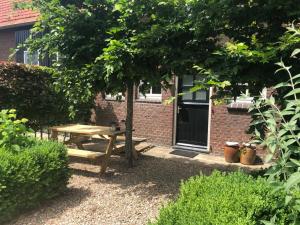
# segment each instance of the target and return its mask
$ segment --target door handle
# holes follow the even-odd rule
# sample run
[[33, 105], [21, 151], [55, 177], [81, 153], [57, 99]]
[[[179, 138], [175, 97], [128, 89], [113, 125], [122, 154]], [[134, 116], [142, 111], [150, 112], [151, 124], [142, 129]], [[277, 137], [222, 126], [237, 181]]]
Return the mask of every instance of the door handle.
[[177, 109], [177, 114], [179, 114], [179, 113], [182, 108], [183, 107], [178, 106]]

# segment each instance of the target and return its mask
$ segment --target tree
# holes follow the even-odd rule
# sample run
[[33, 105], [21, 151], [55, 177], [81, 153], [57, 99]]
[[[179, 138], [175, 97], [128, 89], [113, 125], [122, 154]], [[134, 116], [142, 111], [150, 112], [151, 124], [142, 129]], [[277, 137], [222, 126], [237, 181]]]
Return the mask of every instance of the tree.
[[26, 44], [33, 50], [39, 49], [41, 53], [53, 55], [59, 54], [60, 58], [56, 65], [58, 71], [57, 80], [58, 87], [64, 90], [65, 94], [74, 105], [91, 99], [98, 90], [113, 94], [127, 91], [126, 143], [125, 147], [130, 166], [132, 162], [132, 134], [133, 100], [134, 87], [142, 83], [140, 90], [145, 91], [152, 85], [160, 83], [166, 87], [174, 72], [182, 70], [183, 61], [186, 57], [181, 50], [189, 39], [186, 35], [187, 26], [181, 26], [186, 18], [186, 5], [184, 0], [180, 1], [169, 0], [164, 2], [157, 0], [145, 1], [141, 0], [133, 1], [118, 0], [114, 1], [105, 0], [99, 1], [84, 0], [80, 1], [38, 0], [33, 0], [31, 7], [37, 8], [41, 14], [40, 20], [33, 26], [31, 38]]
[[282, 80], [284, 76], [273, 76], [276, 69], [275, 63], [282, 58], [287, 62], [294, 65], [293, 69], [297, 70], [298, 64], [294, 59], [289, 58], [291, 51], [290, 46], [284, 46], [279, 43], [283, 41], [284, 32], [286, 31], [286, 26], [294, 21], [295, 25], [299, 21], [300, 15], [300, 6], [297, 0], [291, 0], [283, 1], [277, 0], [247, 1], [222, 0], [210, 1], [205, 0], [197, 1], [196, 0], [191, 2], [191, 26], [195, 32], [195, 39], [203, 45], [209, 46], [205, 48], [194, 48], [203, 53], [206, 51], [205, 59], [199, 61], [200, 73], [205, 72], [205, 75], [217, 81], [229, 81], [231, 84], [223, 94], [238, 96], [245, 87], [239, 85], [247, 83], [251, 93], [255, 95], [259, 93], [264, 87], [270, 87], [276, 84]]

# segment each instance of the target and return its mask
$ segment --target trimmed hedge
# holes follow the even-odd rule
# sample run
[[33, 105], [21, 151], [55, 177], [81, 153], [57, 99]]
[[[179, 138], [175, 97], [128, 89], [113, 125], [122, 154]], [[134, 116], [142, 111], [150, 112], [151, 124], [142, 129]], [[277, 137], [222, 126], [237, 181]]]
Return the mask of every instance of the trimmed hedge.
[[215, 172], [210, 176], [197, 176], [190, 179], [186, 182], [182, 184], [179, 197], [175, 202], [171, 202], [165, 207], [161, 209], [159, 217], [156, 222], [152, 223], [154, 225], [227, 225], [249, 225], [262, 224], [261, 220], [265, 220], [270, 221], [273, 215], [277, 214], [278, 221], [282, 221], [277, 224], [289, 224], [287, 210], [282, 206], [285, 198], [284, 194], [280, 191], [274, 192], [271, 186], [265, 179], [261, 178], [254, 179], [253, 177], [244, 174], [240, 172], [227, 174]]
[[18, 113], [18, 116], [27, 118], [30, 121], [29, 124], [34, 130], [38, 130], [44, 126], [54, 125], [57, 124], [69, 122], [68, 113], [68, 103], [63, 93], [57, 93], [55, 90], [54, 83], [56, 80], [54, 77], [54, 70], [50, 68], [38, 66], [13, 63], [7, 63], [0, 62], [0, 109], [16, 109]]
[[10, 152], [4, 149], [0, 149], [0, 223], [10, 219], [21, 211], [34, 207], [44, 200], [50, 199], [58, 195], [65, 190], [68, 182], [69, 176], [68, 162], [65, 147], [60, 143], [45, 141], [38, 141], [33, 147], [25, 149], [16, 154]]

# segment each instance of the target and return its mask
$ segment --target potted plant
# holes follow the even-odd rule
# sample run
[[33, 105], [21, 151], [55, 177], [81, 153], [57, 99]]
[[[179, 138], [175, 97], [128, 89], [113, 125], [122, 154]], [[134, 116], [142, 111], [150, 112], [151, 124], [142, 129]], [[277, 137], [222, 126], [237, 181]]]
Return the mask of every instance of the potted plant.
[[226, 142], [224, 148], [224, 153], [225, 161], [231, 163], [236, 163], [240, 161], [239, 156], [239, 149], [240, 147], [238, 142]]
[[244, 143], [240, 151], [240, 163], [241, 163], [245, 165], [253, 165], [255, 161], [256, 157], [256, 147], [253, 145], [248, 143]]

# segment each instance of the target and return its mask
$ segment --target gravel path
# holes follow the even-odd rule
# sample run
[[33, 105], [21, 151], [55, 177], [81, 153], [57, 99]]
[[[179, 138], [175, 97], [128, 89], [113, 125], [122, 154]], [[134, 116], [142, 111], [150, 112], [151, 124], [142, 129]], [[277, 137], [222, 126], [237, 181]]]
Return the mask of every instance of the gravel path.
[[124, 159], [114, 155], [111, 159], [109, 167], [105, 176], [100, 179], [98, 174], [99, 170], [99, 166], [81, 162], [73, 162], [69, 165], [73, 168], [68, 190], [64, 195], [43, 204], [39, 208], [23, 214], [9, 225], [143, 225], [157, 216], [160, 207], [171, 199], [175, 198], [181, 181], [201, 172], [206, 173], [210, 173], [211, 169], [195, 163], [186, 163], [179, 159], [175, 160], [156, 158], [149, 156], [143, 156], [138, 160], [137, 165], [133, 168], [128, 168]]

